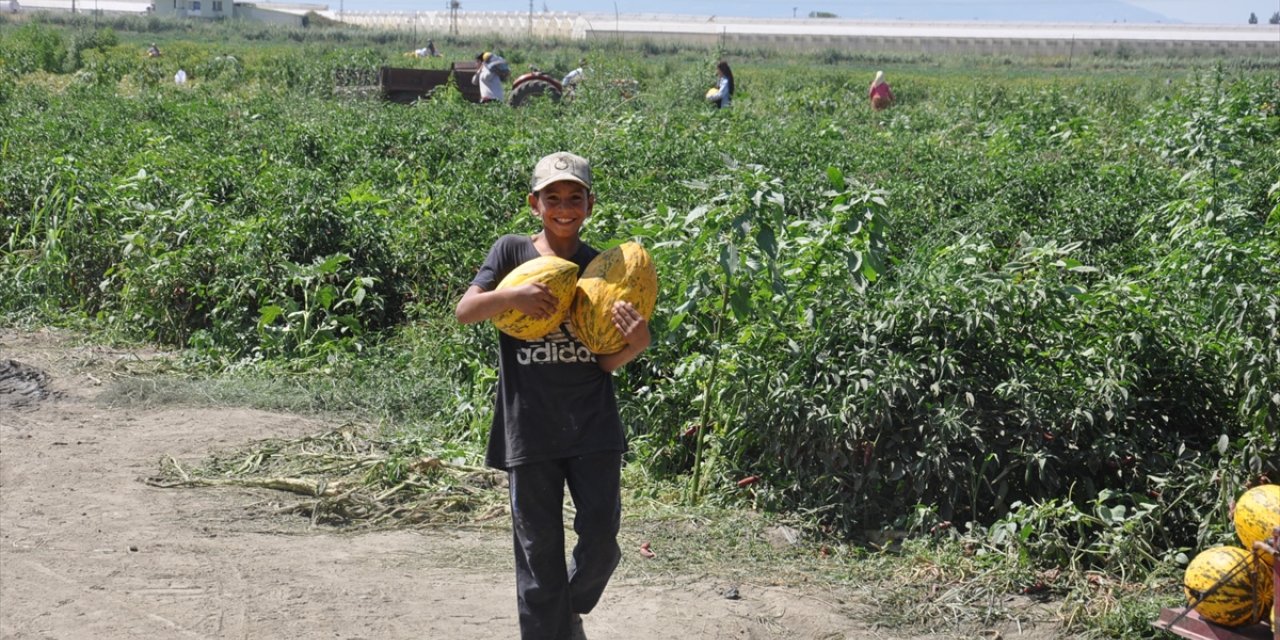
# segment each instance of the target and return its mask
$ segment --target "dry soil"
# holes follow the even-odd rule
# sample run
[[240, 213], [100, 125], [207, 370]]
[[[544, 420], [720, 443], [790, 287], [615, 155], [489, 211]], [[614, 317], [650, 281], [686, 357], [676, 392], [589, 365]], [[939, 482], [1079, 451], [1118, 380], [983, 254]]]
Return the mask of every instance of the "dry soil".
[[[510, 639], [518, 637], [509, 536], [501, 527], [432, 528], [352, 533], [312, 528], [304, 520], [255, 517], [255, 506], [274, 499], [270, 492], [242, 489], [160, 489], [141, 481], [157, 472], [164, 455], [194, 464], [214, 451], [235, 449], [255, 440], [317, 434], [334, 428], [322, 419], [238, 408], [174, 407], [145, 409], [110, 406], [99, 397], [119, 367], [155, 356], [148, 352], [79, 345], [61, 332], [0, 330], [0, 360], [22, 363], [24, 394], [0, 392], [0, 638], [90, 640], [157, 639]], [[780, 584], [768, 576], [735, 583], [740, 598], [727, 600], [725, 579], [703, 574], [634, 578], [623, 572], [609, 587], [600, 605], [584, 623], [590, 638], [620, 640], [812, 638], [907, 638], [898, 631], [878, 629], [863, 620], [866, 609], [855, 594], [814, 592], [812, 586]], [[1028, 631], [1003, 637], [1044, 638], [1053, 634]], [[623, 564], [645, 561], [633, 547]], [[993, 632], [967, 636], [1002, 637]]]

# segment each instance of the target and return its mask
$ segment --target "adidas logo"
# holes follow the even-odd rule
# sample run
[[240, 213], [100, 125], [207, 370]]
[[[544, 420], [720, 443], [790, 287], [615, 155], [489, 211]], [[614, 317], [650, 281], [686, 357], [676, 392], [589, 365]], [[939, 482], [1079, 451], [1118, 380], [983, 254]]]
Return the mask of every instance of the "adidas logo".
[[533, 346], [522, 347], [517, 352], [517, 361], [520, 365], [597, 362], [593, 353], [564, 330], [563, 324], [561, 329], [545, 336], [542, 341], [537, 343], [528, 343]]

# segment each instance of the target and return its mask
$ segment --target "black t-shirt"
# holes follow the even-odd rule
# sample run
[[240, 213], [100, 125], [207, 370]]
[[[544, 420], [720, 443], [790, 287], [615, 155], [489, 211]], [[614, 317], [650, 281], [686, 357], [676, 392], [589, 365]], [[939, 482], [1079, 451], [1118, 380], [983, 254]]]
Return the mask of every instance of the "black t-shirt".
[[[523, 341], [499, 332], [499, 370], [497, 398], [486, 458], [487, 465], [501, 469], [537, 462], [603, 452], [625, 452], [626, 445], [611, 375], [600, 368], [595, 356], [573, 334], [567, 321], [556, 330], [539, 340]], [[496, 241], [471, 284], [490, 292], [514, 268], [540, 255], [529, 236], [505, 235]], [[582, 242], [571, 260], [579, 266], [579, 274], [599, 252]]]

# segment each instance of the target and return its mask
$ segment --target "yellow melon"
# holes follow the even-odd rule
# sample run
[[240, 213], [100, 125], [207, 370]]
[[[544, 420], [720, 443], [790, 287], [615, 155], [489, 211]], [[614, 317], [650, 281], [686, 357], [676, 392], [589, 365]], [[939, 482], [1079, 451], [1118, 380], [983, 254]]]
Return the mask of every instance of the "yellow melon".
[[[1256, 541], [1270, 540], [1276, 528], [1280, 526], [1280, 485], [1266, 484], [1248, 490], [1236, 502], [1233, 519], [1237, 535], [1245, 549], [1251, 549]], [[1272, 554], [1263, 551], [1263, 561], [1270, 567], [1273, 560]]]
[[1258, 560], [1254, 562], [1258, 567], [1257, 587], [1255, 589], [1255, 596], [1259, 613], [1259, 620], [1266, 619], [1268, 609], [1271, 609], [1272, 624], [1274, 629], [1274, 610], [1272, 606], [1275, 596], [1275, 586], [1272, 565], [1264, 565]]
[[613, 322], [613, 306], [618, 301], [630, 302], [646, 320], [650, 318], [656, 304], [658, 281], [653, 261], [644, 247], [635, 242], [628, 242], [601, 253], [590, 262], [579, 279], [570, 314], [570, 319], [574, 334], [588, 349], [597, 354], [612, 354], [624, 349], [625, 341]]
[[574, 299], [575, 289], [579, 268], [575, 263], [555, 256], [541, 256], [517, 266], [499, 283], [495, 290], [501, 290], [516, 287], [532, 282], [541, 282], [547, 286], [557, 301], [556, 311], [546, 318], [535, 319], [515, 309], [509, 309], [492, 318], [494, 325], [503, 332], [515, 338], [526, 341], [539, 339], [552, 332], [564, 322]]
[[1189, 604], [1194, 604], [1195, 611], [1208, 620], [1224, 626], [1238, 626], [1252, 624], [1260, 620], [1265, 610], [1261, 590], [1270, 582], [1262, 580], [1264, 572], [1269, 574], [1253, 554], [1237, 547], [1221, 546], [1203, 551], [1194, 558], [1184, 573], [1184, 591]]

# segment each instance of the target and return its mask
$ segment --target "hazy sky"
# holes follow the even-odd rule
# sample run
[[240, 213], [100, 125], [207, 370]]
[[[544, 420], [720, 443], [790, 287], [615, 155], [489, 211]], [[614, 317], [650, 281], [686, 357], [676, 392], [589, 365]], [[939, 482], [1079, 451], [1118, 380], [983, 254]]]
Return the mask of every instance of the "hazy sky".
[[1250, 12], [1256, 13], [1261, 23], [1265, 23], [1276, 11], [1280, 11], [1280, 0], [1130, 0], [1130, 4], [1168, 16], [1178, 21], [1200, 23], [1237, 23], [1247, 21]]
[[[871, 8], [891, 13], [894, 7], [931, 7], [951, 9], [962, 7], [984, 15], [999, 14], [1001, 7], [1014, 6], [1025, 7], [1036, 4], [1078, 7], [1083, 21], [1110, 22], [1114, 20], [1109, 8], [1121, 4], [1119, 0], [781, 0], [533, 0], [533, 11], [582, 12], [612, 13], [616, 9], [623, 13], [676, 13], [702, 15], [781, 17], [804, 16], [815, 10], [848, 16], [866, 13]], [[1176, 22], [1231, 24], [1244, 24], [1252, 11], [1263, 24], [1280, 8], [1280, 0], [1128, 0], [1128, 4], [1163, 15]], [[449, 0], [343, 0], [347, 10], [441, 10], [447, 7]], [[460, 0], [463, 11], [529, 11], [529, 0]], [[339, 0], [327, 0], [336, 10]]]

